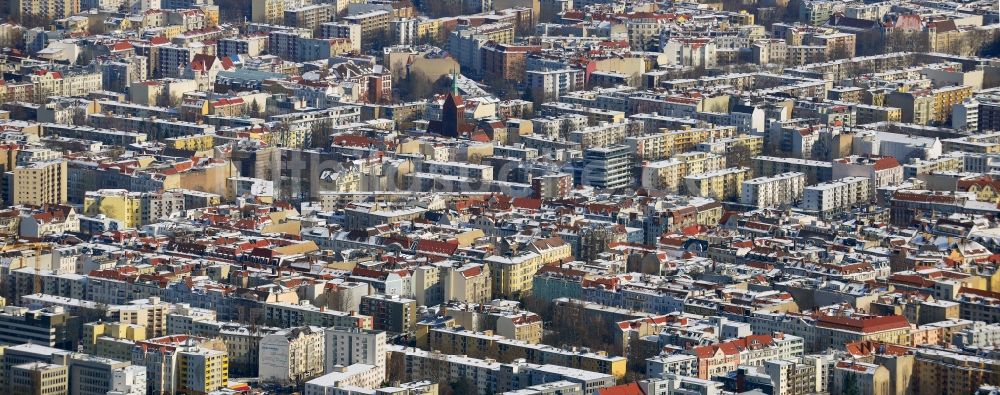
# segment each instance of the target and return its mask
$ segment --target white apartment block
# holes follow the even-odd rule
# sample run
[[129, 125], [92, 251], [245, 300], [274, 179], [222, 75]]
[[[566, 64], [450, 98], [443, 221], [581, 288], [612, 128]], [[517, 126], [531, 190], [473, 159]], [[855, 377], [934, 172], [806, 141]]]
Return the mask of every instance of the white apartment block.
[[591, 126], [569, 132], [567, 139], [572, 142], [579, 143], [584, 148], [604, 147], [621, 144], [629, 134], [631, 122], [627, 121], [620, 123], [605, 123], [595, 126]]
[[493, 180], [493, 167], [485, 165], [479, 165], [466, 163], [456, 162], [428, 161], [423, 161], [420, 168], [424, 172], [439, 175], [455, 176], [473, 178], [484, 180]]
[[742, 185], [741, 203], [759, 208], [770, 207], [778, 207], [794, 203], [802, 197], [806, 181], [805, 174], [800, 172], [790, 172], [768, 177], [759, 177], [744, 181]]
[[809, 186], [804, 189], [802, 207], [805, 210], [825, 216], [849, 210], [853, 205], [868, 202], [870, 198], [870, 179], [866, 177], [845, 177], [835, 181]]
[[526, 72], [527, 84], [533, 95], [543, 95], [536, 99], [555, 100], [560, 96], [567, 93], [584, 89], [585, 77], [583, 70], [566, 68], [567, 69], [538, 71], [539, 70], [531, 70]]
[[646, 360], [646, 375], [650, 378], [664, 378], [671, 374], [683, 376], [698, 377], [698, 360], [697, 356], [689, 354], [670, 354], [668, 355], [661, 355], [650, 358]]
[[334, 371], [306, 382], [304, 394], [309, 395], [332, 395], [340, 393], [339, 389], [345, 387], [358, 387], [366, 389], [372, 389], [380, 387], [384, 378], [384, 368], [366, 364], [355, 364], [348, 366], [336, 366]]
[[335, 366], [347, 366], [355, 364], [366, 364], [378, 366], [384, 370], [387, 349], [386, 340], [386, 335], [384, 331], [362, 329], [354, 327], [345, 327], [335, 326], [325, 329], [325, 372], [329, 373], [334, 371]]
[[670, 38], [662, 46], [664, 55], [666, 55], [668, 64], [695, 67], [711, 67], [715, 66], [717, 59], [716, 51], [717, 47], [715, 42], [710, 39], [702, 38]]
[[362, 33], [362, 29], [361, 25], [341, 22], [327, 22], [320, 25], [320, 38], [331, 39], [335, 38], [348, 39], [351, 43], [351, 48], [357, 51], [361, 51]]

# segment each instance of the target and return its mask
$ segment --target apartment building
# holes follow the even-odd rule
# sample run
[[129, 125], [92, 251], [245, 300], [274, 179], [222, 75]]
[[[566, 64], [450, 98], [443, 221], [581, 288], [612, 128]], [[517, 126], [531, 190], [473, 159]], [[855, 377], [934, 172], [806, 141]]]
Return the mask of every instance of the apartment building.
[[135, 228], [158, 221], [163, 218], [168, 218], [184, 211], [184, 195], [174, 191], [168, 191], [160, 193], [150, 192], [131, 192], [124, 190], [101, 189], [96, 191], [88, 191], [85, 195], [82, 214], [89, 216], [103, 215], [122, 222], [126, 228]]
[[164, 393], [195, 394], [211, 392], [225, 387], [228, 383], [228, 358], [223, 343], [186, 335], [173, 335], [136, 342], [133, 349], [131, 361], [133, 365], [145, 367], [147, 372], [147, 393]]
[[356, 24], [340, 22], [328, 22], [320, 25], [320, 38], [325, 38], [329, 39], [336, 38], [350, 40], [352, 50], [360, 52], [361, 50], [362, 36], [362, 27], [360, 24]]
[[643, 163], [640, 178], [640, 185], [644, 188], [655, 190], [660, 190], [676, 194], [681, 192], [685, 189], [684, 176], [724, 170], [726, 163], [724, 156], [706, 152], [688, 152], [676, 155], [669, 159]]
[[870, 179], [863, 177], [845, 177], [837, 180], [804, 187], [802, 202], [802, 209], [827, 217], [848, 211], [855, 205], [864, 205], [870, 203]]
[[481, 77], [483, 68], [481, 50], [488, 42], [503, 44], [512, 44], [515, 34], [514, 25], [510, 23], [490, 23], [472, 27], [468, 27], [454, 31], [449, 35], [448, 49], [457, 62], [462, 66], [463, 73], [475, 78]]
[[390, 21], [393, 21], [392, 13], [383, 9], [378, 9], [367, 12], [345, 16], [342, 20], [351, 25], [356, 25], [360, 27], [360, 43], [364, 43], [367, 47], [377, 44], [377, 38], [388, 35], [390, 27]]
[[570, 131], [567, 136], [567, 140], [579, 144], [583, 147], [589, 148], [604, 147], [621, 144], [631, 133], [638, 125], [630, 121], [626, 121], [621, 123], [605, 124], [590, 126], [577, 130]]
[[178, 382], [177, 389], [179, 394], [187, 394], [191, 395], [208, 393], [227, 388], [228, 384], [228, 356], [223, 345], [213, 344], [217, 349], [208, 348], [200, 346], [184, 345], [177, 349], [177, 364]]
[[428, 339], [430, 348], [446, 354], [465, 355], [474, 358], [490, 358], [505, 364], [523, 358], [529, 363], [546, 363], [576, 369], [581, 369], [621, 377], [625, 374], [626, 358], [609, 356], [602, 352], [593, 352], [562, 349], [542, 344], [532, 344], [495, 335], [492, 331], [474, 332], [462, 329], [442, 328], [430, 329]]
[[678, 353], [677, 354], [659, 355], [646, 360], [646, 376], [650, 378], [663, 378], [672, 375], [677, 375], [691, 377], [697, 377], [699, 369], [699, 359], [697, 355]]
[[832, 162], [832, 175], [833, 179], [838, 179], [846, 177], [865, 177], [869, 178], [870, 191], [869, 196], [875, 197], [877, 189], [897, 184], [903, 181], [903, 168], [895, 157], [887, 156], [862, 156], [854, 155], [847, 157], [837, 159]]
[[576, 91], [583, 90], [585, 86], [585, 74], [583, 70], [568, 68], [561, 69], [541, 70], [528, 70], [526, 73], [526, 84], [534, 99], [545, 102], [555, 100], [568, 93]]
[[942, 149], [945, 153], [954, 151], [970, 153], [987, 154], [1000, 153], [1000, 133], [987, 133], [985, 134], [979, 134], [963, 137], [947, 139], [942, 140]]
[[708, 38], [671, 37], [662, 46], [663, 52], [667, 57], [668, 64], [698, 68], [709, 68], [715, 66], [717, 62], [717, 46], [713, 39]]
[[344, 393], [346, 391], [353, 393], [360, 389], [373, 389], [378, 388], [382, 385], [384, 378], [384, 371], [381, 367], [365, 364], [355, 364], [346, 366], [335, 366], [331, 372], [306, 382], [304, 386], [304, 395], [331, 395]]
[[[803, 338], [796, 336], [779, 332], [771, 335], [752, 335], [716, 344], [695, 347], [687, 351], [698, 358], [697, 378], [709, 379], [718, 375], [724, 375], [740, 366], [761, 366], [767, 361], [777, 359], [791, 359], [802, 355], [804, 351]], [[685, 367], [682, 363], [679, 367]]]
[[901, 121], [907, 123], [913, 123], [923, 125], [927, 125], [940, 119], [939, 115], [936, 111], [938, 108], [937, 101], [932, 91], [925, 89], [916, 89], [909, 91], [894, 91], [885, 96], [885, 106], [901, 108]]
[[906, 344], [909, 335], [910, 325], [906, 318], [898, 315], [890, 316], [873, 316], [849, 317], [822, 315], [815, 320], [816, 336], [816, 349], [824, 349], [828, 347], [835, 347], [844, 344], [862, 341], [877, 341], [895, 344]]
[[20, 164], [13, 169], [12, 191], [12, 204], [16, 205], [25, 204], [34, 205], [61, 204], [67, 202], [67, 160], [50, 160], [48, 161], [39, 161]]
[[43, 21], [48, 21], [70, 17], [80, 12], [80, 0], [21, 0], [10, 4], [10, 8], [15, 17], [19, 20], [33, 17]]
[[978, 107], [978, 120], [979, 130], [983, 131], [1000, 130], [1000, 96], [996, 95], [981, 95], [976, 97], [976, 100], [980, 103]]
[[[761, 154], [764, 140], [762, 136], [740, 135], [735, 137], [710, 140], [705, 142], [698, 143], [697, 148], [698, 151], [707, 152], [725, 156], [730, 154], [737, 150], [745, 150], [747, 155], [751, 157], [757, 156]], [[728, 163], [730, 167], [735, 166], [737, 163]]]
[[742, 191], [742, 183], [750, 174], [750, 169], [741, 167], [733, 167], [704, 173], [685, 176], [684, 178], [686, 190], [690, 195], [702, 197], [707, 197], [721, 201], [738, 199]]
[[347, 366], [355, 364], [368, 364], [384, 368], [386, 364], [386, 354], [388, 346], [386, 342], [386, 333], [382, 331], [364, 329], [353, 327], [344, 327], [336, 326], [325, 329], [325, 338], [324, 353], [325, 357], [324, 372], [331, 372], [336, 365]]
[[961, 352], [949, 350], [920, 348], [915, 350], [915, 356], [912, 376], [915, 381], [912, 386], [918, 395], [925, 395], [947, 393], [975, 393], [981, 385], [1000, 382], [1000, 363], [997, 359], [976, 355], [969, 355]]
[[533, 252], [521, 252], [510, 256], [500, 255], [493, 255], [484, 259], [484, 263], [489, 269], [492, 279], [492, 286], [493, 297], [511, 298], [531, 291], [532, 285], [532, 278], [537, 271], [544, 263], [540, 254]]
[[488, 79], [498, 78], [510, 81], [524, 81], [526, 69], [525, 66], [526, 56], [530, 53], [541, 52], [541, 46], [527, 45], [514, 45], [508, 44], [488, 43], [482, 49], [484, 78]]
[[579, 183], [601, 189], [618, 189], [627, 187], [631, 182], [631, 153], [627, 146], [619, 145], [613, 147], [593, 148], [584, 149], [583, 166], [578, 170], [579, 176]]
[[251, 0], [251, 19], [253, 22], [273, 25], [282, 25], [284, 22], [284, 11], [287, 0]]
[[99, 72], [83, 73], [67, 73], [51, 71], [45, 71], [31, 74], [28, 79], [33, 86], [34, 100], [41, 102], [45, 100], [50, 96], [85, 96], [94, 91], [102, 89], [102, 76]]
[[252, 57], [259, 56], [267, 50], [268, 36], [264, 34], [257, 34], [244, 37], [228, 38], [222, 38], [217, 41], [217, 54], [221, 57], [232, 57], [238, 55], [246, 55]]
[[459, 266], [450, 263], [440, 268], [440, 281], [442, 285], [442, 301], [458, 301], [472, 303], [484, 303], [491, 300], [492, 294], [490, 270], [488, 266], [484, 264], [469, 263]]
[[[609, 110], [567, 103], [557, 102], [546, 102], [541, 105], [542, 113], [547, 116], [558, 117], [566, 116], [581, 115], [586, 117], [590, 125], [597, 125], [603, 122], [613, 123], [620, 122], [626, 118], [625, 112], [617, 110]], [[578, 75], [573, 77], [571, 81], [567, 81], [568, 86], [582, 86], [583, 82], [583, 75]], [[576, 73], [582, 73], [582, 70], [575, 70]]]
[[902, 118], [902, 110], [896, 107], [880, 106], [860, 103], [858, 104], [852, 104], [856, 112], [856, 120], [858, 124], [864, 124], [880, 122], [901, 122]]
[[952, 104], [951, 112], [952, 116], [950, 124], [951, 128], [958, 130], [971, 131], [979, 131], [979, 113], [980, 103], [971, 97], [966, 99], [959, 103]]
[[972, 326], [961, 330], [954, 334], [952, 338], [952, 343], [961, 348], [969, 347], [971, 348], [986, 347], [992, 344], [997, 344], [1000, 340], [1000, 323], [987, 324], [982, 322], [975, 322]]
[[284, 19], [283, 25], [304, 29], [311, 31], [315, 31], [319, 28], [321, 24], [331, 21], [336, 15], [336, 6], [331, 4], [310, 4], [298, 8], [286, 9], [283, 11]]
[[262, 337], [259, 342], [260, 354], [258, 371], [260, 379], [282, 383], [292, 383], [317, 377], [324, 373], [325, 359], [324, 355], [326, 335], [322, 328], [305, 326], [285, 329]]
[[933, 111], [934, 116], [933, 123], [944, 126], [951, 125], [953, 106], [961, 104], [972, 96], [973, 92], [973, 87], [966, 85], [956, 85], [933, 89], [931, 93], [933, 97]]
[[492, 360], [477, 359], [466, 356], [450, 355], [391, 345], [388, 358], [402, 367], [398, 371], [389, 373], [398, 375], [400, 380], [427, 379], [434, 381], [453, 381], [463, 378], [470, 379], [479, 395], [484, 395], [516, 390], [539, 384], [563, 380], [579, 384], [587, 395], [595, 395], [599, 389], [615, 385], [615, 379], [612, 375], [548, 364], [534, 364], [526, 362], [520, 362], [509, 364], [502, 364]]
[[805, 173], [791, 172], [770, 176], [760, 177], [747, 180], [742, 182], [741, 203], [745, 205], [759, 208], [772, 207], [784, 207], [795, 203], [802, 198], [806, 182]]
[[281, 327], [314, 326], [326, 327], [335, 326], [345, 326], [372, 329], [372, 317], [353, 313], [328, 310], [322, 307], [316, 307], [304, 301], [298, 304], [294, 304], [283, 302], [270, 302], [264, 304], [264, 320], [270, 325]]
[[931, 174], [939, 172], [947, 172], [952, 171], [957, 172], [961, 172], [965, 170], [965, 156], [955, 155], [948, 155], [929, 160], [915, 158], [903, 165], [905, 178], [914, 178], [918, 176]]
[[791, 172], [797, 172], [805, 174], [807, 184], [811, 185], [820, 182], [830, 181], [832, 178], [832, 163], [825, 161], [791, 158], [784, 158], [768, 156], [754, 156], [751, 161], [751, 166], [753, 170], [753, 174], [758, 177], [767, 176], [773, 176], [779, 174]]
[[172, 310], [173, 305], [167, 303], [161, 302], [158, 297], [151, 297], [147, 299], [141, 299], [133, 301], [125, 305], [113, 305], [108, 307], [106, 320], [110, 322], [144, 326], [149, 336], [154, 337], [166, 336], [166, 320], [168, 313]]
[[841, 393], [849, 391], [846, 383], [857, 383], [852, 386], [864, 394], [881, 395], [887, 395], [891, 394], [891, 382], [889, 370], [885, 366], [881, 366], [877, 364], [853, 361], [839, 361], [834, 364], [832, 371], [832, 378], [830, 387], [831, 393]]
[[394, 295], [378, 294], [362, 296], [359, 310], [360, 314], [370, 316], [373, 323], [373, 329], [386, 331], [393, 333], [406, 333], [411, 332], [415, 329], [417, 304], [415, 300]]
[[813, 36], [812, 41], [818, 44], [826, 47], [825, 59], [837, 59], [854, 58], [856, 51], [856, 34], [841, 32], [836, 33], [822, 34]]

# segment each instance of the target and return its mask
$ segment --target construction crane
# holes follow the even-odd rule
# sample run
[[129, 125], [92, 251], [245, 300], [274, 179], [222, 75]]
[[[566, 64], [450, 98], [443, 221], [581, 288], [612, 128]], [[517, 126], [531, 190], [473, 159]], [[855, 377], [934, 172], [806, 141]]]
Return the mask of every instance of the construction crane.
[[34, 263], [33, 288], [33, 294], [37, 294], [41, 293], [42, 283], [40, 272], [41, 268], [41, 263], [42, 243], [33, 243], [35, 248]]

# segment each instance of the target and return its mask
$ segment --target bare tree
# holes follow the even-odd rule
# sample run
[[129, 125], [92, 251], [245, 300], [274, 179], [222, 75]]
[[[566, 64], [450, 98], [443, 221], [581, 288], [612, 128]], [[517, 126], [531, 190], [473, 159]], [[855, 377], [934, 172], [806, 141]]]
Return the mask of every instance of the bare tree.
[[50, 20], [44, 16], [26, 13], [21, 16], [20, 24], [26, 28], [30, 29], [37, 27], [48, 27]]
[[835, 43], [828, 53], [828, 60], [836, 60], [850, 58], [852, 55], [850, 50], [845, 43]]
[[81, 107], [75, 107], [72, 112], [71, 119], [72, 124], [78, 126], [86, 124], [87, 118], [87, 114], [85, 109]]
[[888, 52], [925, 52], [929, 51], [929, 41], [926, 33], [914, 31], [913, 32], [905, 31], [891, 31], [885, 35], [885, 47]]
[[175, 103], [174, 99], [170, 93], [169, 89], [165, 86], [161, 86], [159, 90], [155, 99], [157, 106], [164, 107], [174, 107]]
[[313, 123], [310, 128], [309, 141], [305, 143], [307, 147], [311, 147], [323, 149], [323, 150], [328, 149], [332, 141], [330, 137], [332, 125], [332, 123], [329, 119], [325, 119]]
[[753, 154], [751, 149], [745, 143], [737, 143], [732, 146], [730, 150], [726, 154], [726, 163], [727, 167], [750, 167]]

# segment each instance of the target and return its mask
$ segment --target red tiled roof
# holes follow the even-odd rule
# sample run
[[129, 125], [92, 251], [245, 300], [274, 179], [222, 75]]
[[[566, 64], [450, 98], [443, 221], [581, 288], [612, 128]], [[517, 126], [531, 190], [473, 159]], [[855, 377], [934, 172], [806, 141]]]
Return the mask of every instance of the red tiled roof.
[[637, 383], [627, 383], [629, 384], [617, 385], [617, 386], [601, 388], [597, 390], [597, 395], [644, 395], [641, 389]]
[[458, 243], [456, 242], [432, 240], [428, 239], [422, 239], [417, 241], [415, 249], [418, 252], [427, 252], [445, 254], [449, 255], [454, 254], [458, 247]]
[[520, 197], [513, 199], [512, 204], [513, 206], [518, 208], [538, 210], [541, 209], [541, 204], [543, 202], [539, 199], [535, 199]]
[[870, 333], [891, 330], [909, 328], [909, 323], [905, 317], [897, 315], [889, 316], [877, 316], [858, 318], [822, 315], [817, 318], [817, 326], [827, 328], [845, 330], [864, 333]]
[[874, 166], [875, 170], [878, 171], [884, 170], [901, 166], [895, 157], [883, 157], [875, 161]]

